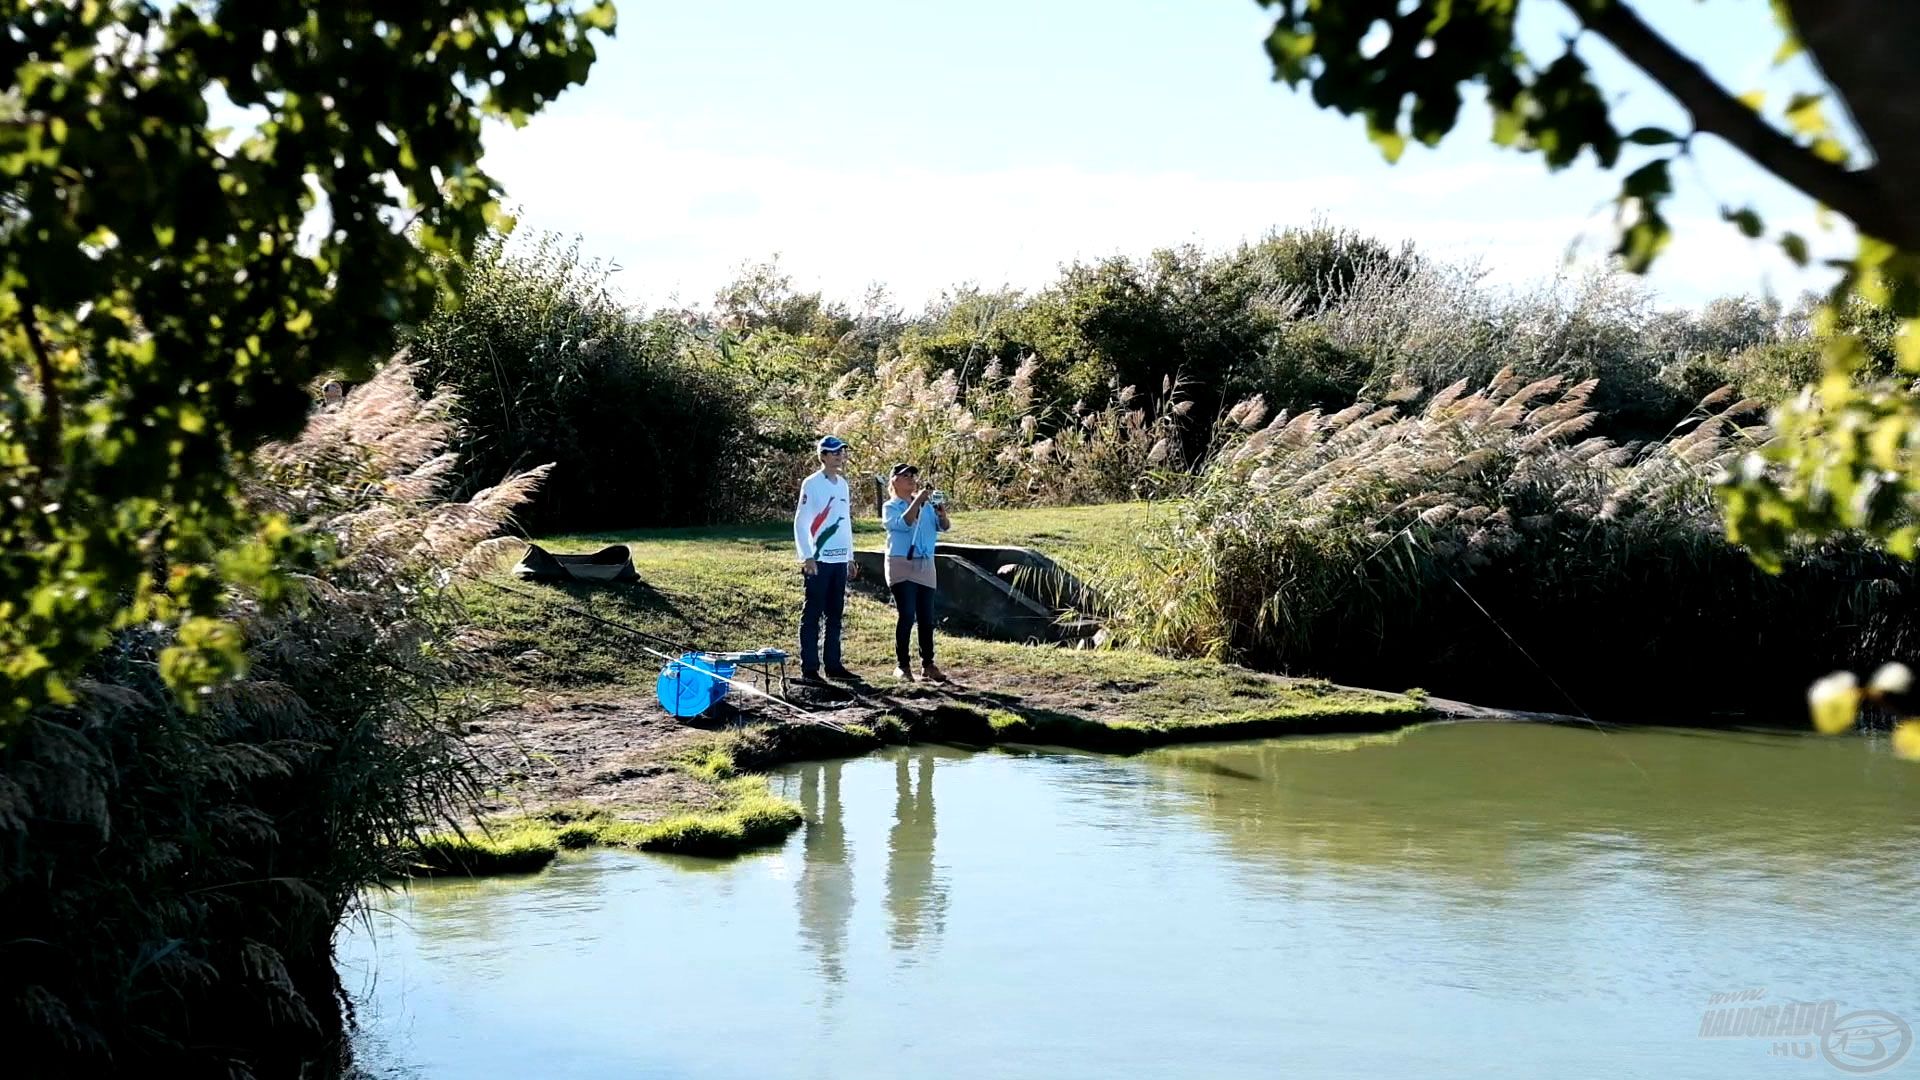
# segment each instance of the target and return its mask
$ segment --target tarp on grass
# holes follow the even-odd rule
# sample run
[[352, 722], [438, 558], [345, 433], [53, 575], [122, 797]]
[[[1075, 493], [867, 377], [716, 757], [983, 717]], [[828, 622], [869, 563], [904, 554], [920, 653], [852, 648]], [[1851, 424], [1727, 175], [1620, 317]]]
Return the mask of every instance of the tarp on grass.
[[590, 554], [553, 554], [537, 545], [530, 545], [512, 570], [523, 580], [550, 582], [580, 581], [602, 583], [632, 582], [639, 580], [628, 548], [623, 545], [610, 545]]

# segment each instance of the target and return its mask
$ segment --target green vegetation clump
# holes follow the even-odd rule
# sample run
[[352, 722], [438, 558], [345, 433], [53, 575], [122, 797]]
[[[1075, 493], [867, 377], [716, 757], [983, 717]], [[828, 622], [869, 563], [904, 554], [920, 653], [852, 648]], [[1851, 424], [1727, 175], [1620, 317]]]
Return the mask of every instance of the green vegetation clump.
[[[0, 840], [11, 854], [0, 868], [0, 914], [14, 943], [0, 969], [0, 1031], [25, 1060], [70, 1060], [76, 1073], [108, 1074], [122, 1063], [195, 1076], [241, 1061], [253, 1075], [290, 1075], [338, 1056], [344, 1035], [331, 949], [334, 930], [366, 885], [399, 869], [397, 857], [426, 823], [459, 819], [477, 785], [456, 732], [473, 713], [461, 687], [469, 678], [456, 643], [466, 616], [441, 578], [475, 542], [497, 531], [540, 477], [516, 476], [467, 502], [444, 502], [441, 452], [452, 433], [447, 399], [421, 400], [406, 364], [391, 364], [337, 405], [315, 414], [299, 438], [259, 449], [243, 489], [248, 509], [326, 532], [329, 556], [290, 576], [278, 598], [232, 594], [223, 614], [242, 630], [247, 672], [181, 705], [156, 672], [170, 635], [148, 626], [123, 631], [86, 672], [74, 705], [34, 712], [0, 750]], [[548, 857], [540, 838], [510, 832], [461, 857], [492, 871], [532, 868]], [[427, 839], [430, 858], [450, 858], [450, 845]]]
[[605, 810], [564, 809], [495, 820], [458, 830], [433, 833], [406, 844], [396, 872], [410, 876], [481, 876], [535, 871], [544, 867], [562, 851], [597, 846], [680, 854], [727, 856], [781, 841], [803, 822], [797, 805], [768, 794], [764, 777], [740, 776], [721, 785], [721, 808], [706, 812], [680, 813], [649, 821], [626, 821]]
[[1193, 491], [1156, 516], [1138, 548], [1110, 553], [1094, 571], [1117, 639], [1171, 655], [1234, 658], [1268, 669], [1308, 672], [1362, 685], [1422, 685], [1467, 700], [1565, 712], [1597, 711], [1627, 719], [1688, 718], [1711, 712], [1796, 710], [1811, 677], [1876, 656], [1908, 654], [1919, 606], [1912, 565], [1862, 541], [1843, 537], [1797, 550], [1781, 575], [1764, 574], [1725, 534], [1709, 487], [1716, 471], [1759, 435], [1741, 425], [1754, 407], [1717, 394], [1670, 439], [1634, 446], [1591, 435], [1595, 385], [1500, 372], [1484, 390], [1457, 382], [1416, 409], [1361, 404], [1335, 413], [1272, 413], [1253, 401], [1228, 413], [1238, 430], [1202, 470]]
[[579, 822], [556, 830], [523, 822], [516, 826], [461, 833], [434, 833], [420, 838], [410, 848], [403, 872], [419, 876], [484, 876], [532, 872], [546, 867], [562, 848], [580, 848], [596, 842], [597, 831]]
[[463, 288], [405, 334], [422, 390], [454, 392], [463, 432], [452, 490], [461, 497], [491, 486], [508, 470], [546, 462], [555, 466], [548, 486], [520, 520], [526, 529], [703, 523], [761, 510], [740, 501], [765, 468], [768, 449], [755, 435], [749, 399], [728, 373], [694, 355], [692, 333], [679, 319], [663, 314], [644, 317], [629, 311], [607, 289], [608, 266], [584, 260], [578, 247], [545, 235], [522, 247], [496, 235], [481, 243], [463, 272]]

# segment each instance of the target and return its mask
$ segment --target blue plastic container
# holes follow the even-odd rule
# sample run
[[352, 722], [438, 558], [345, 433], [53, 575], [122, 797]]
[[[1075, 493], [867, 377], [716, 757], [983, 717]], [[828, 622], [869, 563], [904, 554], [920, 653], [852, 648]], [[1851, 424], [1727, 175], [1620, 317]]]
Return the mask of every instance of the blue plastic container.
[[690, 718], [702, 715], [726, 696], [730, 688], [728, 681], [734, 676], [735, 665], [706, 653], [689, 652], [664, 665], [656, 683], [656, 692], [659, 703], [666, 712], [678, 718]]

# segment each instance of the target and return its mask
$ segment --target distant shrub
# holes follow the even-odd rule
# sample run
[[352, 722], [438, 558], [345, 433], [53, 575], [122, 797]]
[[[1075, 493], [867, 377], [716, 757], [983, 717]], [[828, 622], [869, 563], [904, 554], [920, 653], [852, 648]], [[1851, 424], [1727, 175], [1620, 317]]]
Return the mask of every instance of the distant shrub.
[[1283, 324], [1270, 335], [1264, 350], [1251, 364], [1237, 372], [1226, 388], [1233, 399], [1244, 399], [1257, 395], [1274, 408], [1298, 411], [1317, 407], [1337, 409], [1353, 402], [1363, 393], [1373, 374], [1370, 357], [1335, 343], [1327, 327], [1317, 320], [1306, 319]]
[[553, 474], [522, 523], [540, 531], [704, 522], [738, 516], [738, 491], [749, 488], [765, 447], [756, 440], [750, 405], [727, 373], [689, 357], [689, 328], [674, 316], [641, 317], [607, 291], [608, 268], [582, 260], [578, 248], [545, 235], [522, 247], [495, 236], [478, 251], [457, 304], [450, 303], [406, 334], [423, 388], [449, 387], [461, 402], [456, 494], [466, 494], [489, 486], [510, 470], [552, 462]]
[[[1408, 248], [1395, 249], [1350, 231], [1319, 224], [1280, 231], [1220, 254], [1191, 245], [1158, 250], [1143, 258], [1121, 256], [1064, 266], [1056, 283], [1036, 292], [962, 290], [951, 294], [905, 332], [899, 352], [935, 371], [951, 370], [964, 382], [995, 360], [1007, 369], [1031, 357], [1033, 393], [1044, 410], [1065, 411], [1076, 401], [1098, 407], [1118, 387], [1133, 386], [1147, 392], [1170, 376], [1181, 381], [1200, 418], [1214, 416], [1223, 402], [1259, 391], [1291, 402], [1295, 385], [1306, 400], [1334, 392], [1350, 375], [1346, 354], [1304, 353], [1280, 339], [1297, 318], [1341, 302], [1365, 272], [1391, 280], [1408, 275], [1418, 262]], [[1203, 424], [1191, 427], [1190, 451], [1205, 441]], [[1336, 370], [1320, 372], [1310, 362], [1331, 359]]]
[[1672, 365], [1676, 350], [1661, 330], [1673, 333], [1672, 316], [1658, 311], [1643, 284], [1620, 273], [1593, 273], [1571, 282], [1555, 282], [1514, 293], [1486, 288], [1476, 269], [1428, 262], [1409, 272], [1360, 274], [1342, 301], [1311, 318], [1336, 348], [1355, 357], [1368, 372], [1364, 395], [1375, 400], [1418, 401], [1459, 379], [1480, 386], [1508, 367], [1527, 380], [1560, 375], [1570, 383], [1598, 380], [1590, 402], [1598, 432], [1625, 439], [1661, 438], [1685, 417], [1702, 394], [1687, 393], [1661, 376]]

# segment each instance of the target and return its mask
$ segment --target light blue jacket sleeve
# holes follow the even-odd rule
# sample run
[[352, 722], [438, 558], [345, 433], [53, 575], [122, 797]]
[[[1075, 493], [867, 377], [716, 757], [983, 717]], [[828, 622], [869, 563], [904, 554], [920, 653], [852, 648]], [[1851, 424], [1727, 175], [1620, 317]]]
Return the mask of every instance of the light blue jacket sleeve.
[[904, 514], [908, 504], [904, 500], [889, 499], [882, 507], [882, 520], [887, 533], [887, 555], [904, 556], [911, 542], [912, 526], [905, 521]]

